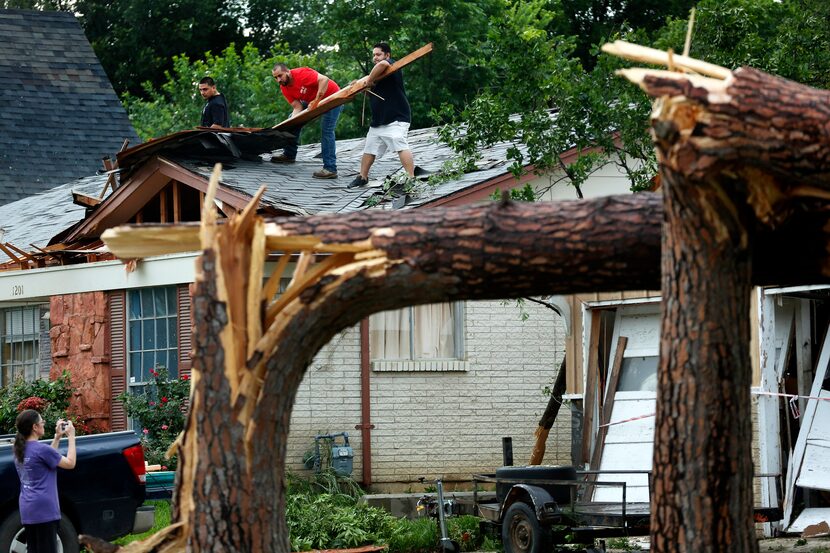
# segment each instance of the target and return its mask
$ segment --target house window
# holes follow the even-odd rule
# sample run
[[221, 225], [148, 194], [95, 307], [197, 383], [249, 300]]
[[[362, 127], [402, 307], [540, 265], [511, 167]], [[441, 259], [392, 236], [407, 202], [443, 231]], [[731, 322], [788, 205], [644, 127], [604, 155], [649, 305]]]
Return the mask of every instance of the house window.
[[394, 360], [407, 361], [459, 359], [463, 357], [462, 331], [463, 311], [463, 303], [443, 303], [409, 307], [399, 310], [378, 313], [370, 317], [370, 349], [373, 360]]
[[150, 370], [159, 367], [168, 368], [170, 378], [178, 378], [178, 347], [176, 286], [134, 289], [128, 291], [128, 339], [127, 344], [129, 385], [138, 387], [151, 379]]
[[10, 308], [0, 309], [0, 385], [5, 386], [10, 384], [16, 379], [22, 377], [28, 381], [35, 380], [39, 375], [39, 343], [41, 312], [40, 306], [22, 306]]

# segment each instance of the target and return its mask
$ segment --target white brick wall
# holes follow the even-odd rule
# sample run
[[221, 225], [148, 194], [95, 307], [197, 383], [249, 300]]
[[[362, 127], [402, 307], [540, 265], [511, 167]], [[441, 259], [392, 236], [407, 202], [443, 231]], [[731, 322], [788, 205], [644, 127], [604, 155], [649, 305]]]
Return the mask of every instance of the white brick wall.
[[[538, 421], [548, 402], [542, 391], [545, 385], [551, 385], [564, 353], [564, 328], [559, 317], [551, 310], [529, 302], [524, 305], [530, 317], [522, 322], [515, 302], [466, 302], [465, 313], [465, 350], [469, 369], [465, 372], [372, 372], [371, 376], [372, 468], [373, 482], [380, 487], [397, 483], [417, 482], [419, 477], [469, 481], [471, 473], [491, 471], [502, 464], [501, 437], [512, 436], [515, 464], [525, 463], [529, 457]], [[320, 352], [303, 380], [292, 417], [288, 456], [289, 467], [299, 469], [303, 452], [310, 447], [315, 433], [348, 431], [355, 451], [355, 478], [361, 475], [361, 452], [360, 433], [353, 428], [360, 423], [360, 378], [359, 333], [356, 327], [337, 336]], [[566, 405], [561, 410], [548, 440], [545, 463], [567, 465], [570, 461], [570, 412]]]

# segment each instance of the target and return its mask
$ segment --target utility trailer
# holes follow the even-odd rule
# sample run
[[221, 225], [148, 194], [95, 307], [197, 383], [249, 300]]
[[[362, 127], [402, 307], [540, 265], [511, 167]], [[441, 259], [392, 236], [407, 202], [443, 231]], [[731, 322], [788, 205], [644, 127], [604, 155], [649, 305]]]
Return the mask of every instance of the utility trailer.
[[[583, 471], [567, 466], [508, 466], [497, 469], [495, 474], [473, 474], [474, 490], [473, 500], [474, 512], [486, 521], [482, 524], [499, 527], [505, 553], [546, 553], [563, 544], [585, 544], [587, 553], [604, 551], [603, 541], [596, 549], [594, 543], [604, 538], [642, 536], [649, 535], [650, 514], [648, 502], [628, 502], [625, 477], [633, 475], [646, 476], [650, 484], [650, 471]], [[755, 508], [755, 522], [770, 522], [782, 519], [782, 508], [778, 506], [770, 508]], [[619, 489], [621, 500], [616, 502], [592, 501], [596, 490], [602, 487]], [[481, 484], [495, 484], [495, 493], [481, 491]], [[776, 478], [777, 484], [779, 475], [756, 475], [760, 477]], [[607, 478], [616, 478], [620, 481], [611, 481]]]

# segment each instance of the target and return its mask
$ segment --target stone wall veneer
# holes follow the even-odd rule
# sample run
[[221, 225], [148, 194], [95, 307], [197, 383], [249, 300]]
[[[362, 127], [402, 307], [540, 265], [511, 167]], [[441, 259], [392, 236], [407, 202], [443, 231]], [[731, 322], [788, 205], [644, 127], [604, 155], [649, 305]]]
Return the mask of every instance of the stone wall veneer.
[[107, 341], [109, 318], [107, 293], [101, 291], [50, 297], [50, 308], [52, 363], [50, 378], [55, 379], [65, 370], [70, 373], [73, 390], [69, 410], [92, 427], [104, 431], [111, 430], [110, 415], [111, 389], [109, 345]]

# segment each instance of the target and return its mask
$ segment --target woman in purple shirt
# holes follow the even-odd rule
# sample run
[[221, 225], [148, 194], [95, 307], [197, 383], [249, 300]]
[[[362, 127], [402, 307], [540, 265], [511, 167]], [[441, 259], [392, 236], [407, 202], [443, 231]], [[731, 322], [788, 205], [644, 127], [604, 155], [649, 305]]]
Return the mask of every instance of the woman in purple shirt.
[[[25, 527], [28, 553], [57, 553], [57, 533], [61, 516], [57, 491], [57, 468], [71, 469], [75, 467], [76, 460], [75, 431], [71, 421], [59, 420], [56, 426], [54, 438], [50, 446], [39, 441], [45, 432], [44, 421], [36, 410], [25, 410], [19, 414], [16, 420], [17, 433], [14, 444], [15, 463], [21, 484], [20, 488], [19, 507], [21, 521]], [[66, 456], [62, 456], [58, 450], [59, 439], [66, 434], [68, 438], [68, 451]]]

